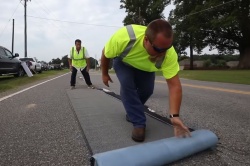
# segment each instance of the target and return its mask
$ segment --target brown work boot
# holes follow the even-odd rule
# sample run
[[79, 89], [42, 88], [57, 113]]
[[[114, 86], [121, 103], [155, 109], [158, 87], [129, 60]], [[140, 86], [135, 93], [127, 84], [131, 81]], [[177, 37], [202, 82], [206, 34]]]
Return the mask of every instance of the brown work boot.
[[143, 142], [145, 138], [145, 128], [137, 128], [135, 126], [132, 132], [132, 139], [136, 142]]

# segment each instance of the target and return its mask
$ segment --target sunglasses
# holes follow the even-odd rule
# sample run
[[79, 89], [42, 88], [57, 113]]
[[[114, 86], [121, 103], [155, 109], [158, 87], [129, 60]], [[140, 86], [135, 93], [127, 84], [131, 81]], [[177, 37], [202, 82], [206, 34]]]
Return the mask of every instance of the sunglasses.
[[171, 44], [169, 47], [165, 48], [159, 48], [153, 45], [151, 41], [149, 41], [154, 50], [155, 51], [159, 53], [161, 53], [165, 52], [173, 46]]

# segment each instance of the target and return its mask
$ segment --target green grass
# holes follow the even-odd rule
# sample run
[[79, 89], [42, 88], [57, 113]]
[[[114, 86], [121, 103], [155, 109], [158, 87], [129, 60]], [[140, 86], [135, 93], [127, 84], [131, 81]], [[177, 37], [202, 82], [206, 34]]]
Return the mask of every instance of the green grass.
[[63, 70], [58, 70], [44, 71], [40, 74], [36, 74], [32, 77], [25, 76], [23, 77], [17, 77], [17, 78], [13, 76], [0, 76], [0, 93], [5, 91], [8, 90], [16, 88], [20, 86], [35, 82], [41, 80], [48, 78], [52, 76], [63, 74], [69, 72], [69, 70], [65, 69]]
[[[219, 82], [230, 83], [245, 84], [250, 85], [250, 70], [182, 70], [178, 73], [181, 78], [185, 78], [194, 80], [207, 81]], [[162, 76], [162, 72], [156, 72], [157, 77], [158, 76]], [[109, 73], [116, 73], [113, 71], [109, 71]]]
[[[250, 70], [182, 70], [179, 72], [179, 76], [182, 78], [184, 78], [196, 80], [207, 81], [222, 82], [229, 83], [246, 84], [250, 85]], [[157, 75], [162, 75], [161, 72], [157, 72], [156, 76]]]

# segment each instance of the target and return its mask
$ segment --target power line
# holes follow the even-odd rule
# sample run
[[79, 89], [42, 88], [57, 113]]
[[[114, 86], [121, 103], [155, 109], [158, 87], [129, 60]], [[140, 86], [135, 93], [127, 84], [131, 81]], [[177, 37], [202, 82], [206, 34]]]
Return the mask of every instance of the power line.
[[[41, 6], [42, 8], [43, 5], [43, 9], [46, 9], [44, 10], [48, 11], [49, 15], [51, 15], [51, 13], [52, 13], [50, 9], [44, 5], [41, 1], [39, 1], [39, 6]], [[38, 4], [38, 2], [35, 0], [37, 4]], [[40, 5], [40, 4], [42, 4], [42, 6]], [[52, 16], [53, 16], [53, 15], [52, 14]]]
[[33, 1], [38, 4], [43, 10], [44, 11], [46, 11], [44, 12], [50, 15], [50, 11], [49, 13], [48, 10], [44, 8], [44, 7], [39, 4], [41, 3], [39, 3], [35, 0]]
[[[39, 15], [40, 17], [42, 12], [41, 13], [37, 11], [39, 10], [33, 10], [31, 7], [30, 5], [29, 11], [30, 10]], [[21, 3], [23, 6], [25, 5], [21, 2]], [[35, 1], [34, 0], [34, 2], [35, 2]]]
[[[67, 37], [67, 39], [71, 39], [70, 38], [67, 33], [65, 33], [62, 29], [52, 22], [49, 22], [52, 24], [63, 33], [65, 38]], [[42, 10], [39, 10], [42, 12], [38, 12], [38, 10], [33, 10], [31, 7], [30, 10], [39, 15], [40, 17], [42, 13], [43, 15]], [[43, 9], [43, 12], [50, 15], [49, 13], [46, 13], [48, 12]], [[40, 6], [41, 7], [40, 3], [39, 5], [35, 0], [34, 2]], [[41, 29], [43, 32], [43, 29], [39, 26], [38, 25], [39, 29]]]
[[[49, 15], [50, 17], [51, 15], [53, 19], [54, 16], [50, 13], [52, 13], [45, 5], [40, 2], [39, 2], [36, 0], [33, 1], [38, 5], [39, 5], [39, 6], [44, 12], [45, 13]], [[41, 6], [41, 4], [42, 4], [42, 5]]]
[[22, 1], [20, 1], [14, 11], [11, 16], [8, 20], [8, 21], [2, 31], [0, 35], [0, 39], [2, 35], [6, 29], [10, 21], [13, 17], [19, 6], [21, 2]]
[[[39, 5], [39, 6], [43, 11], [45, 13], [49, 16], [51, 17], [51, 12], [45, 5], [41, 6], [41, 2], [37, 3], [39, 2], [36, 0], [34, 0], [35, 3]], [[51, 23], [58, 29], [69, 39], [70, 39], [69, 35], [70, 33], [65, 31], [60, 27], [62, 26], [59, 26], [53, 22]], [[41, 17], [31, 16], [27, 16], [30, 17], [37, 18], [41, 19], [54, 21], [61, 22], [67, 22], [65, 21], [57, 20], [53, 18], [53, 17], [49, 19]], [[72, 36], [71, 34], [70, 36]]]
[[120, 28], [121, 26], [106, 25], [94, 24], [82, 23], [78, 22], [68, 21], [56, 19], [52, 19], [39, 17], [33, 16], [27, 16], [30, 17], [39, 19], [50, 20], [59, 22], [63, 22], [75, 24], [82, 24], [92, 26], [96, 26], [111, 27], [116, 27]]
[[[110, 27], [116, 27], [120, 28], [122, 26], [106, 25], [101, 25], [95, 24], [83, 23], [71, 21], [67, 21], [63, 20], [55, 19], [46, 18], [33, 16], [27, 16], [30, 17], [39, 19], [50, 20], [60, 22], [64, 22], [76, 24], [81, 24], [93, 26], [97, 26]], [[237, 0], [231, 0], [231, 1], [220, 4], [215, 6], [211, 6], [210, 8], [206, 9], [196, 12], [189, 14], [185, 16], [182, 17], [186, 17], [201, 13], [205, 11], [206, 11], [222, 6], [235, 1]], [[50, 15], [47, 11], [46, 13], [48, 13]], [[44, 8], [43, 9], [45, 12]]]
[[[51, 23], [59, 30], [69, 39], [70, 39], [69, 35], [64, 31], [63, 31], [61, 27], [55, 24], [54, 23], [54, 22]], [[34, 2], [39, 5], [40, 8], [42, 8], [43, 12], [49, 15], [51, 14], [49, 12], [44, 9], [46, 8], [44, 8], [35, 0]]]
[[233, 2], [237, 0], [232, 0], [227, 2], [214, 6], [209, 7], [211, 8], [206, 9], [196, 12], [189, 14], [183, 17], [186, 17], [200, 13], [204, 12], [205, 11], [206, 11], [219, 7], [227, 4]]

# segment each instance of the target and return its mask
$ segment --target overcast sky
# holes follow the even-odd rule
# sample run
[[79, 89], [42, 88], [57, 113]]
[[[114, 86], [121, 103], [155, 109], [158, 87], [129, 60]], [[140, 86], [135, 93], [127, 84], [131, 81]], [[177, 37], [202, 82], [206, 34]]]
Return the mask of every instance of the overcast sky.
[[[74, 41], [78, 38], [82, 40], [82, 44], [86, 47], [91, 57], [99, 59], [101, 55], [101, 51], [105, 44], [116, 30], [123, 26], [122, 21], [126, 15], [125, 10], [120, 9], [120, 0], [42, 0], [32, 0], [27, 3], [27, 48], [28, 52], [27, 53], [28, 57], [37, 57], [38, 60], [42, 60], [48, 62], [53, 58], [60, 58], [65, 55], [69, 54], [70, 48], [74, 45]], [[14, 0], [0, 0], [0, 9], [1, 13], [0, 18], [0, 45], [6, 47], [11, 51], [12, 41], [12, 19], [15, 19], [15, 38], [14, 53], [19, 53], [20, 57], [24, 57], [24, 7], [23, 5], [24, 1]], [[175, 7], [171, 5], [164, 10], [164, 16], [168, 19], [169, 11]], [[75, 22], [76, 23], [62, 22], [65, 21]], [[59, 21], [52, 21], [54, 20], [61, 20]]]

